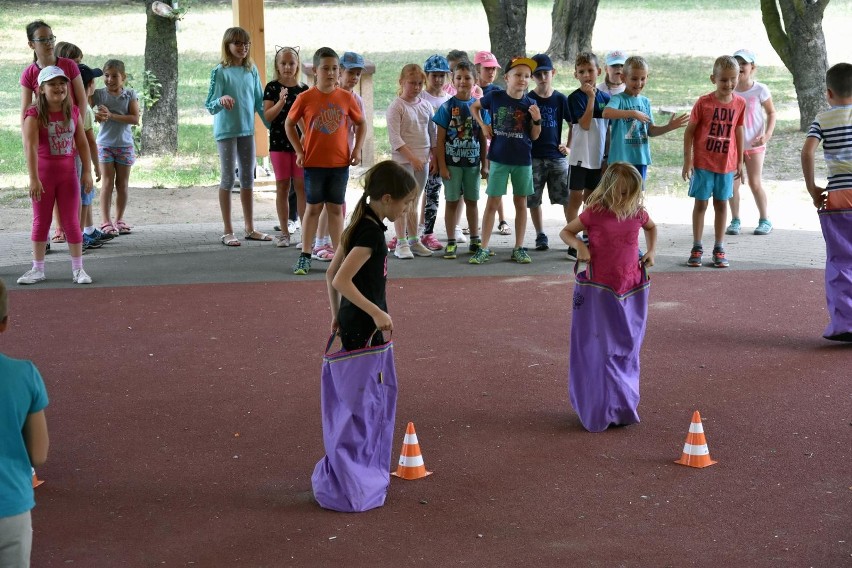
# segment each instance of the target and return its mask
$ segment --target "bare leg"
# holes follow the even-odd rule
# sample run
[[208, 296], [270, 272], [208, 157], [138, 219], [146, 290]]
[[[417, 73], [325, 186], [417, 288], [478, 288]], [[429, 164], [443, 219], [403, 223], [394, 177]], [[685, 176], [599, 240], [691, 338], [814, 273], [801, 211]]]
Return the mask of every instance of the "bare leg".
[[455, 240], [455, 228], [458, 223], [458, 213], [460, 200], [454, 201], [446, 201], [445, 212], [445, 222], [448, 240]]
[[115, 181], [114, 179], [116, 194], [116, 220], [123, 220], [129, 198], [129, 179], [131, 166], [115, 164]]
[[708, 204], [708, 200], [699, 200], [695, 199], [692, 217], [693, 233], [693, 239], [695, 243], [702, 241], [704, 226], [704, 220], [705, 214]]
[[302, 224], [302, 253], [311, 254], [314, 239], [316, 235], [320, 215], [324, 207], [325, 203], [312, 204], [308, 203], [306, 207], [305, 214]]
[[[524, 239], [527, 222], [527, 200], [526, 196], [513, 196], [513, 201], [515, 209], [515, 232], [515, 244], [514, 248], [522, 247]], [[540, 208], [539, 209], [539, 215], [541, 215]]]
[[243, 188], [241, 183], [240, 198], [244, 220], [244, 225], [246, 233], [250, 233], [254, 232], [253, 217], [253, 188]]
[[328, 233], [331, 238], [333, 248], [337, 251], [343, 228], [343, 208], [342, 204], [337, 204], [327, 203], [325, 209], [327, 216]]
[[276, 212], [281, 230], [281, 235], [289, 235], [288, 224], [290, 211], [289, 202], [289, 191], [291, 178], [284, 178], [276, 181]]
[[466, 216], [471, 237], [479, 237], [480, 235], [478, 224], [479, 213], [478, 210], [478, 202], [473, 200], [464, 200], [466, 211]]
[[[713, 198], [713, 203], [715, 215], [714, 224], [714, 243], [721, 243], [724, 241], [724, 237], [727, 219], [727, 206], [726, 201], [714, 199]], [[702, 216], [702, 224], [703, 222], [703, 214]]]
[[481, 227], [482, 231], [481, 237], [482, 241], [482, 248], [488, 248], [490, 237], [494, 227], [495, 221], [495, 216], [497, 215], [498, 205], [502, 199], [500, 195], [495, 197], [489, 196], [487, 199]]
[[321, 239], [326, 237], [330, 237], [328, 214], [329, 214], [329, 208], [325, 207], [321, 213], [318, 220], [318, 224], [316, 234], [316, 239]]
[[[542, 207], [540, 206], [529, 208], [529, 213], [533, 223], [536, 235], [543, 233], [543, 222]], [[517, 218], [516, 223], [517, 225]]]
[[[758, 209], [760, 219], [768, 219], [768, 203], [767, 196], [762, 186], [762, 173], [765, 155], [765, 152], [758, 152], [745, 155], [745, 165], [748, 181]], [[733, 206], [731, 208], [733, 215]]]
[[102, 217], [102, 223], [108, 223], [112, 222], [110, 214], [113, 191], [115, 186], [115, 180], [116, 172], [113, 162], [101, 163], [102, 179], [102, 183], [100, 201], [100, 205]]

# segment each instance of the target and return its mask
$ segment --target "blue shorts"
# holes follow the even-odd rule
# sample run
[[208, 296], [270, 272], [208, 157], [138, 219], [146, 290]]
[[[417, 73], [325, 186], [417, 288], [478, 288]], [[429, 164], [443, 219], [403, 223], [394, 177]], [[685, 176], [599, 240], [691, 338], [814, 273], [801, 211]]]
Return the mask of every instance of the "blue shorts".
[[342, 205], [345, 201], [345, 197], [349, 176], [349, 166], [333, 168], [322, 168], [312, 167], [304, 168], [304, 175], [306, 198], [308, 204], [317, 204], [328, 203]]
[[78, 153], [75, 157], [75, 166], [78, 178], [80, 179], [81, 201], [81, 206], [88, 206], [92, 204], [96, 193], [94, 187], [87, 193], [86, 193], [82, 183], [81, 177], [82, 171], [82, 163]]
[[712, 196], [715, 200], [726, 201], [732, 197], [733, 193], [733, 184], [734, 172], [723, 174], [695, 168], [690, 183], [688, 195], [698, 200], [707, 201]]

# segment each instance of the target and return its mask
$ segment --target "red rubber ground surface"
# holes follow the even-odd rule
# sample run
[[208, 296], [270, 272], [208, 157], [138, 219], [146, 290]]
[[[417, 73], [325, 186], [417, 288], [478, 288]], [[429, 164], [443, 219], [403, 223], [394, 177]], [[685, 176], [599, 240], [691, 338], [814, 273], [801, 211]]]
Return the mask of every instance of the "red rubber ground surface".
[[[821, 271], [716, 272], [654, 274], [649, 322], [642, 358], [641, 424], [597, 434], [584, 432], [568, 401], [566, 382], [571, 284], [563, 277], [394, 279], [389, 293], [400, 387], [393, 460], [397, 459], [406, 422], [414, 421], [430, 477], [415, 482], [393, 479], [385, 507], [355, 516], [321, 510], [310, 499], [310, 472], [322, 454], [318, 388], [320, 364], [329, 318], [323, 282], [11, 291], [12, 328], [0, 338], [0, 351], [36, 360], [49, 389], [50, 460], [38, 473], [47, 482], [37, 490], [33, 566], [602, 566], [849, 566], [852, 559], [852, 476], [850, 449], [852, 346], [833, 344], [820, 338], [826, 321]], [[714, 466], [701, 470], [676, 466], [694, 409], [701, 411]]]

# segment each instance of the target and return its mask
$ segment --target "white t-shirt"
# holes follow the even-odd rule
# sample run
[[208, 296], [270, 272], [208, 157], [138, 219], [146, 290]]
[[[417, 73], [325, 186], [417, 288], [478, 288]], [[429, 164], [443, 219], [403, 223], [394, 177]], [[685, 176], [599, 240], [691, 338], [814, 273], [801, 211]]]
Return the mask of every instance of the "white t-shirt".
[[736, 90], [735, 92], [746, 100], [746, 108], [744, 116], [744, 149], [747, 150], [764, 147], [765, 145], [757, 146], [753, 146], [752, 142], [757, 136], [761, 135], [765, 132], [766, 118], [763, 107], [763, 104], [772, 97], [766, 85], [755, 81], [750, 89], [743, 91]]
[[623, 82], [619, 85], [611, 88], [607, 85], [606, 80], [596, 86], [597, 90], [607, 93], [611, 96], [624, 92], [626, 88], [626, 84]]

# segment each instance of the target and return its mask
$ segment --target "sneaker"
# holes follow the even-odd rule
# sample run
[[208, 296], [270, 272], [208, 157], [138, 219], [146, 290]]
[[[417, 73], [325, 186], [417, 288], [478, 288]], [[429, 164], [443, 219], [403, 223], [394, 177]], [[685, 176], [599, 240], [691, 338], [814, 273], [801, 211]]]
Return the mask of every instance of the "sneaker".
[[535, 249], [538, 251], [545, 251], [549, 249], [548, 239], [547, 235], [543, 233], [539, 233], [535, 240]]
[[483, 264], [490, 260], [490, 250], [480, 247], [479, 247], [473, 256], [469, 260], [469, 264]]
[[448, 259], [457, 259], [457, 244], [451, 243], [446, 246], [444, 253], [443, 258]]
[[741, 231], [741, 224], [740, 219], [736, 218], [732, 218], [730, 223], [725, 232], [728, 235], [739, 235]]
[[[414, 255], [408, 242], [402, 241], [396, 245], [394, 252], [394, 256], [400, 259], [413, 259]], [[432, 251], [429, 251], [430, 256]]]
[[480, 248], [481, 248], [481, 238], [472, 238], [468, 248], [469, 252], [474, 253]]
[[443, 249], [443, 246], [432, 233], [421, 236], [420, 240], [422, 244], [432, 251], [438, 251]]
[[772, 230], [772, 226], [771, 222], [767, 219], [760, 219], [758, 226], [755, 228], [754, 233], [756, 235], [768, 235]]
[[432, 256], [433, 252], [423, 244], [420, 240], [416, 239], [409, 240], [409, 247], [412, 253], [417, 256], [425, 257]]
[[569, 247], [567, 250], [567, 257], [572, 260], [576, 260], [577, 258], [577, 251], [574, 247]]
[[285, 247], [289, 247], [291, 243], [290, 239], [290, 235], [281, 234], [274, 237], [273, 241], [276, 247], [284, 248]]
[[398, 241], [396, 237], [394, 237], [388, 242], [387, 247], [389, 251], [390, 252], [394, 252], [396, 248], [397, 244]]
[[293, 268], [293, 275], [306, 275], [309, 273], [311, 266], [311, 258], [300, 254]]
[[583, 232], [580, 236], [580, 237], [584, 244], [588, 246], [589, 244], [589, 238], [587, 233]]
[[713, 266], [717, 268], [724, 268], [729, 266], [729, 261], [726, 259], [724, 250], [716, 248], [715, 247], [712, 253], [713, 261]]
[[532, 262], [531, 258], [524, 247], [514, 248], [513, 250], [511, 258], [518, 263], [523, 264], [528, 264]]
[[105, 233], [95, 228], [91, 235], [93, 238], [100, 242], [107, 242], [115, 238], [115, 236], [110, 234]]
[[72, 271], [72, 281], [77, 284], [88, 284], [92, 283], [91, 277], [85, 272], [83, 268], [80, 268]]
[[34, 269], [30, 269], [23, 275], [17, 279], [17, 284], [21, 285], [25, 285], [34, 284], [38, 282], [46, 279], [44, 272], [39, 270]]
[[84, 233], [83, 238], [82, 245], [84, 250], [89, 249], [94, 249], [101, 248], [104, 243], [91, 236]]
[[694, 246], [691, 251], [690, 255], [687, 261], [687, 266], [692, 267], [698, 267], [702, 266], [702, 261], [703, 251], [702, 247]]
[[467, 238], [460, 227], [457, 226], [455, 230], [455, 239], [459, 244], [463, 244], [468, 242]]
[[[291, 234], [299, 230], [300, 228], [300, 223], [298, 220], [294, 221], [292, 220], [288, 220], [288, 232]], [[280, 232], [280, 229], [276, 229], [279, 230]]]

